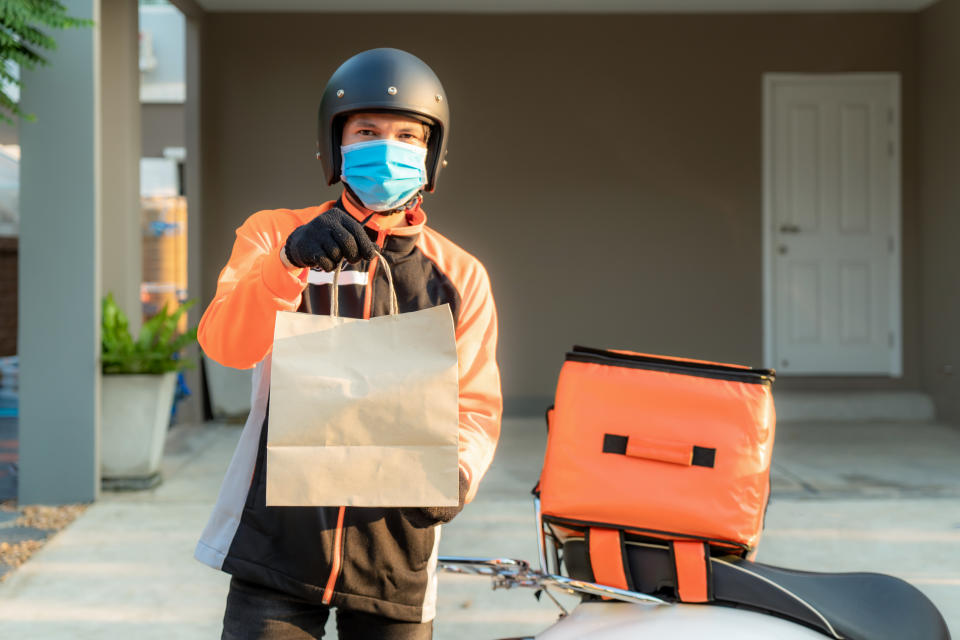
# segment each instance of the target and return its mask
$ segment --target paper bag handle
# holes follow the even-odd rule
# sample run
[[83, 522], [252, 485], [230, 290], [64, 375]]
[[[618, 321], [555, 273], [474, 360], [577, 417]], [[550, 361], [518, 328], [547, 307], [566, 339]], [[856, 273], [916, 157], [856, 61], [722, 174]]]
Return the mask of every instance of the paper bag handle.
[[[396, 315], [399, 313], [398, 306], [398, 301], [394, 284], [391, 270], [386, 260], [379, 251], [375, 251], [379, 263], [383, 266], [388, 282], [390, 294], [390, 306], [389, 315]], [[331, 285], [330, 308], [330, 315], [333, 317], [339, 317], [339, 287], [338, 283], [340, 274], [345, 261], [342, 259], [333, 272], [333, 280]], [[372, 279], [367, 286], [373, 286]], [[376, 272], [374, 268], [373, 275]]]

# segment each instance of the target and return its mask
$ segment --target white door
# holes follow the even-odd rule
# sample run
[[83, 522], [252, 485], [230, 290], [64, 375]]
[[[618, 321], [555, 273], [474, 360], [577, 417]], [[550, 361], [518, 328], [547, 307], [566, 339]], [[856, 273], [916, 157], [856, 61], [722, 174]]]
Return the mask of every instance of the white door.
[[764, 167], [765, 343], [767, 365], [787, 374], [826, 375], [901, 375], [900, 292], [899, 76], [892, 74], [845, 75], [798, 75], [772, 74], [765, 77]]

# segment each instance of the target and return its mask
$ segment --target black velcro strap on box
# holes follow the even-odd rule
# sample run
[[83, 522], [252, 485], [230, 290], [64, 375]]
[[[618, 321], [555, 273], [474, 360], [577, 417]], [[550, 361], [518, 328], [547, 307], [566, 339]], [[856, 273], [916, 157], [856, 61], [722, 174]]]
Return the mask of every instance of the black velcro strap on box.
[[713, 468], [715, 465], [715, 461], [716, 449], [694, 446], [691, 464], [694, 466], [699, 466]]
[[603, 449], [601, 450], [605, 453], [609, 453], [625, 455], [626, 453], [628, 438], [627, 436], [623, 436], [611, 434], [604, 434]]

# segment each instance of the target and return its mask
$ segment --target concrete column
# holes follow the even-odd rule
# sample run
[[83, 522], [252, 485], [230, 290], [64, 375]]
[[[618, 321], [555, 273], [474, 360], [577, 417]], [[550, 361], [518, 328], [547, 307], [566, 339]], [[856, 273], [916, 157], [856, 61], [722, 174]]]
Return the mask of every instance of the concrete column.
[[141, 113], [139, 95], [139, 80], [138, 3], [127, 0], [101, 0], [101, 73], [100, 100], [102, 119], [100, 135], [102, 154], [101, 188], [102, 200], [102, 295], [112, 292], [119, 305], [129, 315], [131, 331], [136, 335], [141, 325], [142, 308], [139, 295], [142, 276], [142, 242], [140, 200]]
[[[36, 115], [36, 122], [21, 122], [19, 297], [20, 414], [19, 499], [21, 503], [65, 503], [95, 500], [99, 491], [98, 441], [100, 369], [100, 243], [101, 203], [99, 185], [101, 166], [100, 72], [99, 27], [54, 31], [59, 48], [47, 54], [51, 64], [22, 74], [21, 103], [25, 111]], [[63, 0], [69, 14], [101, 21], [100, 0]]]

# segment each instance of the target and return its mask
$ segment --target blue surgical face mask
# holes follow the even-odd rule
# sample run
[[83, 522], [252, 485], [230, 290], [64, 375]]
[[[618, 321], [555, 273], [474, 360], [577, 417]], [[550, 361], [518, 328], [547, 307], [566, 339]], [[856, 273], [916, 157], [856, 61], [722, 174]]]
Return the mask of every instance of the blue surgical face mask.
[[391, 140], [370, 140], [340, 147], [342, 160], [341, 178], [360, 199], [365, 207], [373, 211], [387, 211], [401, 206], [417, 193], [426, 182], [426, 148]]

